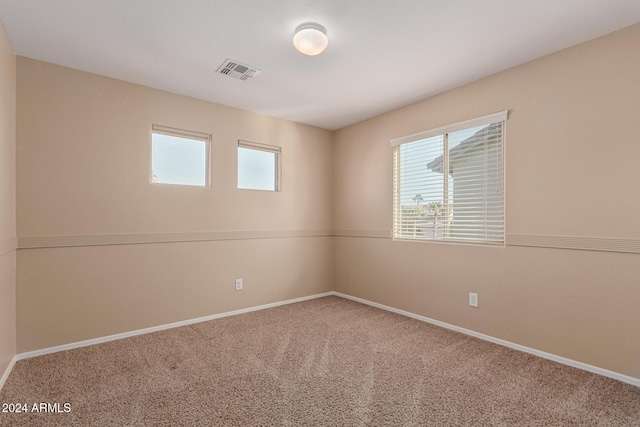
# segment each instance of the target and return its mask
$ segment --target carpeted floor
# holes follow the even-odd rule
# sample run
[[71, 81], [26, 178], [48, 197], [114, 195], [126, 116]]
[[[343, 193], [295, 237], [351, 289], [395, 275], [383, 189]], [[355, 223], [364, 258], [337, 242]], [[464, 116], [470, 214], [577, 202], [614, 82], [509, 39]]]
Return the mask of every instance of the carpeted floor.
[[[530, 426], [640, 426], [640, 388], [556, 363], [338, 297], [323, 298], [34, 358], [18, 362], [0, 394], [0, 403], [26, 403], [30, 412], [34, 403], [59, 403], [61, 413], [34, 412], [14, 414], [0, 413], [0, 426], [68, 425], [229, 426], [349, 426], [372, 425], [415, 426], [485, 425]], [[64, 413], [64, 403], [70, 403], [71, 412]]]

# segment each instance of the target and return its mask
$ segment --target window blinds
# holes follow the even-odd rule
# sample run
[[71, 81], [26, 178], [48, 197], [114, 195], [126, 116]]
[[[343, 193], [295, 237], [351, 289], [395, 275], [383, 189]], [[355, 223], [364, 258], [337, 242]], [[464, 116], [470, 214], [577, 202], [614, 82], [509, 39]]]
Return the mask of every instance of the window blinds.
[[204, 141], [210, 143], [211, 139], [211, 135], [204, 133], [192, 131], [179, 129], [163, 126], [152, 124], [152, 133], [158, 133], [170, 136]]
[[507, 111], [408, 136], [391, 141], [393, 147], [394, 177], [394, 238], [404, 239], [452, 241], [497, 244], [504, 244], [504, 172], [503, 159], [504, 125], [507, 115]]

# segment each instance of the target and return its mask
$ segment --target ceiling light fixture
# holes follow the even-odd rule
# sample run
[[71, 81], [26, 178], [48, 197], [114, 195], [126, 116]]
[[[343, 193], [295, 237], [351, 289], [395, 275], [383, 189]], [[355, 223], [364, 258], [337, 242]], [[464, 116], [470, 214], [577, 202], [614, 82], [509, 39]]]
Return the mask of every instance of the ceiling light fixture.
[[308, 56], [313, 56], [318, 55], [326, 49], [328, 45], [328, 38], [324, 27], [316, 23], [305, 23], [297, 26], [293, 39], [293, 43], [296, 49], [301, 53]]

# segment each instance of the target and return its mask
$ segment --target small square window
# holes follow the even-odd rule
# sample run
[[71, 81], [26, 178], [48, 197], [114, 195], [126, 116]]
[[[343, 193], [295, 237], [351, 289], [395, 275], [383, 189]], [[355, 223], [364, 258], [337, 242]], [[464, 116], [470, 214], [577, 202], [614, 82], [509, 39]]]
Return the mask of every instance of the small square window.
[[245, 189], [274, 191], [280, 191], [280, 186], [279, 178], [280, 172], [280, 157], [281, 151], [280, 147], [244, 141], [238, 141], [238, 189]]
[[208, 173], [209, 151], [211, 135], [174, 129], [153, 125], [152, 130], [152, 182], [157, 183], [196, 186], [207, 186], [209, 181]]

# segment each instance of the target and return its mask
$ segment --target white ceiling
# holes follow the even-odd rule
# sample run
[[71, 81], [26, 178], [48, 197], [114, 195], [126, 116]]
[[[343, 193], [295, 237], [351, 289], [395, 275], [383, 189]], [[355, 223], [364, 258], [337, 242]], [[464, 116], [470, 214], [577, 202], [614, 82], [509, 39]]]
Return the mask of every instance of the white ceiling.
[[[334, 130], [536, 58], [636, 23], [640, 20], [640, 0], [211, 0], [0, 0], [0, 16], [16, 54], [239, 108]], [[293, 49], [292, 40], [294, 30], [300, 23], [314, 21], [326, 27], [330, 41], [328, 49], [318, 57], [305, 57]], [[245, 82], [214, 73], [226, 58], [232, 58], [264, 70], [255, 77]]]

